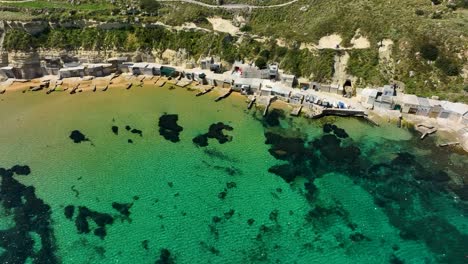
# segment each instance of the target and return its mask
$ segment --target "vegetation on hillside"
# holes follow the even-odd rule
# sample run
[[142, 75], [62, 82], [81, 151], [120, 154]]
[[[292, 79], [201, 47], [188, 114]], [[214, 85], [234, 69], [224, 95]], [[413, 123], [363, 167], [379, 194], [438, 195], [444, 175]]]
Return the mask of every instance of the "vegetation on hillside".
[[[348, 50], [350, 57], [347, 67], [347, 72], [359, 78], [359, 86], [370, 86], [379, 85], [395, 80], [406, 83], [406, 91], [426, 96], [436, 95], [453, 100], [468, 101], [466, 82], [461, 75], [468, 62], [466, 55], [468, 44], [466, 27], [468, 20], [467, 0], [449, 1], [414, 0], [400, 1], [376, 0], [372, 1], [320, 0], [300, 0], [291, 5], [279, 8], [244, 10], [220, 10], [184, 3], [164, 3], [151, 0], [117, 0], [112, 3], [105, 0], [83, 0], [76, 4], [61, 0], [37, 0], [32, 2], [1, 4], [0, 9], [13, 20], [44, 20], [63, 23], [89, 19], [110, 22], [121, 22], [130, 24], [127, 28], [106, 31], [95, 29], [53, 29], [40, 36], [29, 36], [19, 32], [10, 31], [5, 39], [5, 48], [27, 50], [40, 47], [63, 49], [112, 49], [121, 51], [174, 49], [183, 48], [194, 58], [203, 54], [215, 54], [230, 62], [239, 59], [247, 59], [263, 66], [270, 62], [279, 62], [281, 67], [292, 73], [323, 82], [329, 82], [333, 74], [333, 58], [341, 51], [300, 49], [301, 43], [318, 43], [319, 39], [330, 34], [339, 34], [343, 40], [341, 47], [351, 47], [351, 40], [359, 29], [359, 34], [370, 40], [371, 48], [361, 50]], [[149, 28], [141, 25], [159, 22], [175, 26], [191, 21], [199, 27], [213, 30], [206, 17], [219, 16], [229, 20], [240, 15], [246, 22], [238, 24], [244, 35], [241, 43], [236, 43], [240, 37], [221, 33], [183, 32], [173, 32], [160, 28]], [[394, 40], [391, 62], [380, 61], [378, 50], [383, 39]], [[223, 4], [279, 4], [288, 0], [263, 1], [259, 0], [224, 0]], [[276, 39], [286, 40], [286, 48], [276, 45]], [[254, 41], [255, 36], [266, 36], [267, 42]], [[216, 0], [202, 0], [207, 3], [216, 4]]]

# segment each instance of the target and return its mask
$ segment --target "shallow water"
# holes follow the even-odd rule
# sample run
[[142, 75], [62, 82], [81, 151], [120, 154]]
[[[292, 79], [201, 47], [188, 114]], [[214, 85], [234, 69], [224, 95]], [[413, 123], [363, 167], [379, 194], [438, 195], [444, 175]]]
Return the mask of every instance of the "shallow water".
[[[17, 245], [31, 250], [16, 251], [3, 245], [2, 260], [18, 261], [20, 254], [38, 264], [41, 254], [49, 255], [48, 262], [74, 263], [152, 263], [156, 261], [182, 263], [402, 263], [466, 263], [468, 252], [468, 207], [446, 187], [457, 181], [463, 182], [464, 171], [468, 168], [466, 154], [437, 149], [430, 144], [431, 139], [421, 142], [409, 131], [389, 125], [374, 127], [360, 120], [345, 118], [329, 118], [318, 120], [284, 117], [280, 118], [279, 126], [270, 126], [262, 120], [260, 111], [247, 111], [243, 97], [233, 96], [216, 104], [210, 94], [199, 97], [181, 88], [174, 89], [147, 87], [129, 90], [119, 89], [93, 93], [87, 92], [71, 95], [59, 92], [50, 94], [8, 93], [0, 98], [0, 168], [8, 169], [17, 164], [30, 166], [31, 174], [12, 176], [21, 185], [34, 187], [36, 197], [51, 207], [39, 212], [50, 231], [47, 235], [31, 227], [20, 225], [18, 209], [27, 207], [27, 201], [11, 207], [4, 203], [14, 195], [3, 175], [1, 192], [0, 230], [28, 230], [14, 234], [21, 238], [31, 238], [34, 245]], [[78, 205], [111, 216], [113, 223], [104, 225], [106, 235], [101, 238], [93, 233], [99, 227], [91, 217], [85, 218], [91, 232], [79, 233], [75, 224], [78, 214]], [[210, 125], [218, 122], [234, 127], [232, 131], [222, 131], [233, 140], [223, 144], [209, 137], [207, 147], [198, 147], [191, 141], [194, 137], [208, 132]], [[177, 124], [183, 127], [176, 144], [159, 135], [158, 119], [165, 114], [178, 114]], [[332, 123], [345, 130], [349, 137], [339, 139], [331, 133], [324, 137], [324, 123]], [[272, 167], [283, 164], [293, 180], [289, 183], [279, 176], [268, 171]], [[72, 130], [78, 130], [90, 140], [75, 144], [69, 137]], [[113, 208], [113, 202], [131, 205], [128, 217]], [[267, 145], [265, 132], [281, 135], [283, 139]], [[76, 207], [71, 219], [65, 218], [64, 209], [68, 204]], [[41, 251], [47, 236], [51, 240], [50, 252]], [[124, 129], [126, 125], [142, 131], [142, 136]], [[281, 145], [289, 137], [294, 144]], [[118, 126], [118, 136], [113, 133], [112, 126]], [[2, 241], [9, 241], [5, 234], [1, 232]], [[168, 249], [170, 256], [162, 254], [162, 249]]]

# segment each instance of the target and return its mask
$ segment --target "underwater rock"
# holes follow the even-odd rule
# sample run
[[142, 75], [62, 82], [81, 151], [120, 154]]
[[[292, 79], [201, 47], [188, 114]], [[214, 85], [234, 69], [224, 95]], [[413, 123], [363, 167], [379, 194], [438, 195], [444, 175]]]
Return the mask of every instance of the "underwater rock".
[[247, 224], [250, 226], [252, 226], [254, 224], [255, 220], [251, 218], [247, 220]]
[[180, 141], [179, 135], [183, 128], [177, 124], [178, 119], [178, 115], [174, 114], [163, 114], [159, 119], [159, 131], [160, 135], [164, 137], [165, 139], [175, 143], [179, 141]]
[[[30, 186], [26, 187], [12, 177], [14, 173], [24, 175], [30, 170], [29, 167], [22, 166], [22, 168], [14, 168], [7, 170], [0, 167], [0, 175], [1, 179], [0, 190], [0, 202], [3, 207], [9, 211], [15, 224], [12, 228], [0, 230], [0, 246], [2, 249], [0, 253], [0, 263], [49, 263], [54, 264], [59, 262], [55, 254], [56, 248], [51, 217], [51, 210], [50, 206], [36, 196], [34, 187]], [[41, 241], [39, 248], [31, 234], [36, 233]]]
[[72, 139], [74, 143], [80, 143], [84, 141], [89, 141], [89, 139], [83, 134], [78, 130], [73, 130], [70, 135], [70, 139]]
[[64, 214], [67, 219], [72, 219], [72, 218], [74, 214], [75, 207], [73, 205], [69, 205], [64, 208]]
[[161, 249], [160, 256], [158, 260], [156, 260], [155, 264], [174, 264], [175, 262], [174, 258], [171, 255], [170, 251], [166, 249]]
[[133, 144], [134, 143], [132, 139], [128, 139], [127, 141], [129, 144]]
[[112, 126], [112, 128], [111, 128], [113, 133], [116, 135], [118, 135], [119, 128], [117, 127], [119, 126], [114, 126], [116, 125]]
[[134, 130], [133, 128], [130, 132], [134, 134], [138, 134], [141, 138], [142, 136], [142, 131], [134, 128]]
[[131, 130], [131, 127], [128, 125], [126, 125], [125, 128], [128, 132], [129, 131]]
[[121, 215], [128, 217], [129, 217], [130, 213], [129, 209], [133, 206], [133, 203], [121, 203], [113, 202], [111, 207], [118, 211]]
[[226, 183], [226, 188], [230, 189], [238, 187], [236, 186], [238, 185], [234, 182], [230, 182]]
[[30, 167], [26, 165], [14, 165], [11, 169], [12, 172], [18, 175], [29, 175], [31, 172]]

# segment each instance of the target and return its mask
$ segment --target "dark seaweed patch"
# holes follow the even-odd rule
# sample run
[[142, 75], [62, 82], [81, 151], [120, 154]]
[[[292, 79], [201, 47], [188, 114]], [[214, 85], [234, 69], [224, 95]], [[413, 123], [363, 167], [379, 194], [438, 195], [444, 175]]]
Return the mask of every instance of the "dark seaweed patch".
[[174, 264], [175, 262], [174, 258], [171, 255], [170, 251], [166, 249], [161, 249], [160, 256], [158, 260], [156, 260], [155, 264]]
[[294, 179], [298, 176], [303, 176], [304, 174], [301, 167], [297, 167], [293, 165], [289, 164], [283, 164], [279, 165], [275, 165], [269, 168], [268, 171], [277, 175], [284, 179], [287, 183], [294, 181]]
[[224, 213], [224, 216], [226, 220], [228, 220], [234, 215], [235, 211], [234, 209], [230, 209], [229, 211]]
[[80, 143], [85, 141], [89, 141], [89, 139], [83, 134], [78, 130], [73, 130], [70, 135], [70, 139], [72, 139], [74, 143]]
[[178, 115], [174, 114], [163, 114], [159, 119], [159, 131], [160, 135], [164, 137], [165, 139], [175, 143], [176, 142], [180, 141], [179, 135], [183, 128], [177, 124], [178, 119]]
[[251, 218], [247, 220], [247, 224], [250, 226], [252, 226], [254, 224], [255, 220]]
[[129, 131], [131, 130], [131, 126], [127, 125], [126, 124], [125, 128], [128, 132]]
[[130, 213], [130, 209], [133, 205], [133, 203], [121, 203], [113, 202], [112, 204], [112, 208], [113, 208], [119, 212], [120, 214], [124, 216], [129, 217]]
[[64, 214], [67, 219], [72, 219], [72, 218], [74, 214], [75, 208], [73, 205], [69, 205], [64, 208]]
[[128, 139], [127, 141], [129, 144], [133, 144], [134, 143], [132, 139]]
[[204, 241], [200, 241], [200, 245], [202, 248], [215, 255], [219, 255], [220, 253], [220, 251], [218, 249], [211, 245], [209, 245], [205, 242]]
[[237, 186], [238, 185], [234, 182], [228, 182], [227, 181], [226, 186], [228, 189], [236, 188]]
[[404, 264], [404, 261], [400, 260], [398, 257], [393, 254], [392, 254], [390, 258], [390, 264]]
[[114, 125], [111, 127], [112, 132], [116, 135], [118, 135], [119, 129], [119, 127]]
[[[31, 185], [27, 187], [14, 179], [13, 174], [18, 172], [24, 175], [28, 174], [29, 168], [24, 172], [25, 166], [18, 166], [8, 170], [0, 168], [1, 183], [0, 188], [0, 201], [6, 213], [13, 216], [15, 226], [9, 229], [0, 230], [0, 246], [2, 250], [0, 257], [0, 263], [26, 263], [28, 258], [33, 263], [58, 263], [59, 261], [55, 253], [56, 248], [51, 221], [51, 208], [40, 199], [36, 197], [35, 190]], [[31, 233], [37, 234], [40, 238], [40, 250], [35, 250], [35, 243]]]
[[279, 126], [280, 124], [280, 118], [285, 118], [284, 111], [283, 111], [279, 109], [273, 109], [273, 110], [268, 112], [267, 114], [264, 118], [264, 123], [268, 126], [272, 127]]
[[232, 127], [221, 122], [220, 122], [210, 125], [209, 130], [207, 133], [200, 135], [196, 136], [192, 141], [198, 146], [200, 147], [204, 147], [208, 146], [208, 140], [209, 138], [213, 139], [217, 139], [220, 144], [223, 144], [232, 140], [232, 136], [226, 135], [223, 132], [223, 130], [232, 131], [233, 129]]
[[370, 241], [371, 241], [371, 239], [361, 233], [357, 232], [357, 233], [350, 234], [349, 237], [353, 242]]
[[200, 147], [204, 147], [208, 146], [208, 138], [204, 135], [200, 135], [196, 136], [196, 137], [192, 139], [193, 143], [194, 143], [198, 146]]
[[349, 137], [349, 136], [344, 129], [340, 128], [333, 124], [326, 123], [323, 128], [323, 132], [326, 133], [331, 133], [335, 134], [338, 138], [345, 138]]
[[18, 175], [29, 175], [31, 172], [30, 167], [26, 165], [14, 165], [11, 169], [12, 172]]
[[221, 160], [232, 161], [236, 161], [230, 157], [229, 157], [220, 151], [215, 149], [209, 148], [205, 148], [203, 152], [209, 156], [220, 159]]
[[88, 219], [92, 219], [98, 227], [94, 232], [94, 234], [102, 239], [106, 236], [106, 225], [113, 224], [114, 220], [112, 216], [108, 214], [104, 213], [100, 213], [89, 209], [83, 206], [78, 206], [78, 215], [75, 219], [75, 225], [79, 234], [87, 233], [91, 232], [89, 225]]
[[218, 198], [222, 200], [224, 200], [226, 198], [227, 194], [227, 190], [225, 189], [219, 193], [218, 194]]
[[138, 134], [141, 138], [143, 136], [142, 133], [142, 131], [134, 128], [134, 130], [133, 128], [130, 132], [134, 134]]
[[149, 248], [149, 240], [143, 240], [141, 244], [142, 244], [142, 247], [146, 250], [150, 249]]

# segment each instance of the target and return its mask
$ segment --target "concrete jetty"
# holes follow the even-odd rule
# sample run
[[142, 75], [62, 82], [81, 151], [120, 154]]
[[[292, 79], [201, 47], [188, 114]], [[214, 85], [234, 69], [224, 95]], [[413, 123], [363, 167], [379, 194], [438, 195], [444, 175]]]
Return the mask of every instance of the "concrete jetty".
[[159, 87], [163, 87], [166, 83], [166, 81], [162, 80], [161, 80], [158, 85]]
[[247, 108], [250, 109], [251, 109], [253, 105], [256, 101], [256, 96], [255, 96], [250, 97], [249, 95], [249, 102]]
[[417, 124], [414, 128], [422, 134], [420, 138], [421, 140], [425, 138], [428, 135], [435, 133], [437, 130], [437, 128], [429, 124], [425, 124], [421, 123], [423, 124]]
[[223, 94], [216, 98], [215, 101], [216, 102], [217, 102], [228, 97], [233, 91], [231, 87], [230, 89]]
[[211, 87], [207, 89], [204, 89], [196, 94], [197, 97], [206, 94], [214, 89], [214, 86]]
[[302, 105], [298, 105], [300, 106], [296, 106], [295, 109], [294, 107], [290, 114], [292, 116], [299, 116], [301, 112], [303, 106]]
[[182, 80], [180, 80], [176, 82], [175, 85], [180, 87], [184, 87], [184, 88], [191, 84], [192, 81]]
[[266, 106], [263, 112], [263, 116], [266, 116], [268, 113], [269, 107], [270, 107], [272, 102], [274, 98], [275, 97], [271, 97], [271, 95], [268, 99]]
[[458, 145], [461, 143], [459, 142], [446, 142], [448, 143], [443, 143], [438, 145], [439, 147], [443, 147], [452, 146]]

